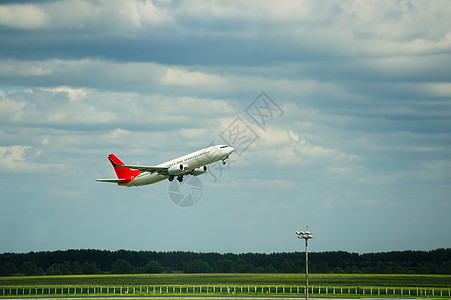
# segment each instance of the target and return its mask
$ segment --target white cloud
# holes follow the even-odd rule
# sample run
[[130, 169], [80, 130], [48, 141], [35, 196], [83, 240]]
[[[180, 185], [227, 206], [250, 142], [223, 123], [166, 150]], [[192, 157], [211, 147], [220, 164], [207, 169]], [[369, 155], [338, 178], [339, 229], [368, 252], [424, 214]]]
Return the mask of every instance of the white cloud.
[[265, 139], [263, 134], [263, 141], [266, 145], [264, 148], [268, 153], [271, 158], [270, 160], [281, 166], [292, 166], [296, 165], [313, 167], [324, 170], [330, 173], [341, 174], [351, 174], [356, 162], [360, 160], [359, 156], [352, 154], [348, 154], [336, 149], [318, 145], [313, 145], [302, 138], [292, 130], [278, 130], [277, 137], [275, 140], [280, 142], [270, 145], [264, 141]]
[[44, 9], [35, 5], [31, 4], [15, 4], [13, 5], [0, 5], [0, 25], [22, 29], [38, 29], [44, 26], [48, 20], [48, 17]]
[[[5, 172], [7, 168], [9, 170], [6, 172], [17, 172], [23, 174], [30, 174], [37, 173], [41, 174], [46, 173], [52, 173], [57, 172], [64, 167], [62, 164], [53, 163], [53, 164], [32, 161], [31, 157], [27, 157], [27, 154], [31, 152], [33, 147], [29, 145], [13, 145], [11, 146], [0, 146], [0, 167], [3, 169], [2, 172]], [[34, 156], [39, 158], [42, 154], [42, 149], [38, 149]]]
[[51, 74], [53, 70], [50, 65], [46, 62], [36, 61], [26, 61], [4, 60], [0, 60], [0, 76], [5, 77], [16, 77], [37, 76], [41, 76]]
[[175, 13], [179, 18], [186, 17], [208, 19], [212, 18], [219, 21], [224, 20], [228, 20], [232, 23], [233, 21], [242, 20], [246, 25], [248, 21], [257, 22], [259, 26], [270, 27], [269, 24], [273, 25], [285, 25], [288, 23], [297, 23], [301, 24], [310, 23], [316, 23], [327, 20], [335, 9], [335, 4], [329, 2], [298, 0], [290, 0], [281, 2], [276, 5], [271, 1], [267, 0], [265, 1], [243, 1], [221, 2], [189, 1], [183, 1], [177, 9]]
[[36, 78], [36, 87], [41, 82], [46, 86], [50, 80], [53, 85], [59, 85], [55, 88], [45, 88], [49, 91], [60, 92], [70, 92], [71, 97], [82, 97], [86, 88], [74, 89], [66, 83], [75, 82], [86, 87], [96, 87], [104, 85], [116, 86], [116, 90], [123, 90], [135, 92], [149, 91], [153, 93], [163, 91], [174, 92], [174, 87], [178, 87], [182, 95], [185, 88], [192, 93], [192, 88], [196, 88], [196, 93], [202, 92], [223, 90], [226, 85], [227, 79], [215, 74], [200, 71], [193, 67], [168, 66], [151, 62], [121, 62], [93, 59], [68, 60], [51, 59], [42, 61], [36, 60], [14, 60], [0, 61], [0, 78], [15, 78], [19, 81], [26, 81], [30, 78]]
[[190, 71], [180, 68], [168, 67], [165, 73], [161, 79], [162, 84], [166, 85], [185, 86], [206, 86], [223, 85], [224, 80], [217, 76], [204, 73], [197, 71]]
[[10, 120], [23, 121], [27, 124], [61, 126], [73, 126], [77, 124], [81, 126], [107, 124], [119, 128], [139, 126], [148, 126], [152, 124], [160, 126], [171, 124], [189, 124], [189, 128], [196, 129], [201, 123], [203, 127], [207, 122], [220, 124], [216, 121], [217, 116], [229, 115], [235, 113], [234, 107], [224, 100], [192, 97], [178, 97], [162, 95], [148, 95], [142, 94], [98, 91], [94, 89], [80, 88], [74, 88], [66, 86], [58, 86], [51, 88], [38, 88], [26, 91], [14, 90], [8, 93], [2, 92], [0, 98], [1, 115]]
[[5, 92], [1, 91], [0, 92], [0, 116], [1, 116], [3, 120], [8, 120], [17, 121], [21, 119], [22, 112], [25, 106], [26, 106], [26, 101], [14, 100], [8, 98]]
[[24, 145], [13, 145], [15, 146], [11, 146], [3, 147], [5, 146], [0, 146], [0, 164], [5, 166], [11, 169], [13, 169], [18, 166], [23, 164], [25, 160], [24, 155], [26, 150], [30, 149], [31, 147], [32, 146]]
[[124, 130], [120, 128], [118, 128], [113, 130], [107, 135], [112, 139], [121, 139], [125, 137], [127, 135], [131, 134], [131, 132], [127, 130]]
[[61, 87], [49, 88], [40, 88], [40, 90], [55, 93], [67, 93], [68, 96], [70, 100], [74, 101], [75, 100], [80, 100], [86, 98], [88, 92], [86, 89], [80, 88], [72, 88], [65, 86], [59, 86]]
[[143, 27], [163, 24], [167, 25], [173, 22], [172, 17], [163, 9], [156, 6], [150, 1], [82, 1], [84, 0], [72, 1], [66, 0], [21, 5], [0, 5], [0, 24], [5, 26], [23, 29], [80, 30], [96, 32], [102, 30], [104, 34], [114, 35], [121, 33], [142, 29]]
[[[186, 18], [196, 20], [195, 24], [205, 22], [209, 24], [221, 24], [221, 26], [193, 26], [190, 30], [190, 34], [205, 34], [223, 36], [225, 32], [236, 37], [253, 37], [261, 35], [277, 44], [284, 43], [291, 48], [304, 48], [306, 44], [312, 49], [324, 50], [332, 49], [334, 55], [344, 55], [355, 54], [379, 56], [408, 54], [412, 55], [423, 54], [429, 51], [441, 51], [451, 48], [451, 22], [448, 16], [451, 11], [451, 4], [446, 1], [425, 2], [421, 1], [343, 1], [342, 2], [287, 0], [274, 5], [273, 1], [241, 1], [227, 2], [183, 1], [173, 13], [177, 21], [189, 26], [191, 22], [183, 22]], [[237, 22], [244, 26], [236, 26]]]
[[141, 27], [146, 24], [156, 25], [161, 24], [167, 24], [173, 22], [172, 17], [163, 9], [157, 7], [150, 1], [140, 1], [130, 2], [118, 1], [118, 3], [124, 5], [124, 9], [120, 10], [124, 16], [128, 15], [127, 11], [134, 12], [129, 14], [133, 16], [134, 23], [135, 23], [137, 27]]

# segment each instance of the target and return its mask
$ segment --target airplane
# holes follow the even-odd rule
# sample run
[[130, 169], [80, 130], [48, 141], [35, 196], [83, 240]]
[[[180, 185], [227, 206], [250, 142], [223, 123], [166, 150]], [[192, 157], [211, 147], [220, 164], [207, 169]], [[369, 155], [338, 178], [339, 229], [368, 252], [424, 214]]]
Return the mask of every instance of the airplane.
[[221, 160], [224, 165], [225, 161], [234, 150], [233, 147], [226, 145], [214, 145], [183, 156], [174, 159], [160, 164], [156, 166], [147, 166], [125, 165], [115, 154], [110, 154], [108, 158], [112, 165], [117, 175], [118, 179], [96, 179], [96, 181], [101, 182], [116, 183], [120, 186], [139, 186], [151, 184], [167, 179], [172, 182], [176, 177], [179, 182], [183, 182], [183, 176], [189, 175], [200, 176], [208, 171], [207, 165]]

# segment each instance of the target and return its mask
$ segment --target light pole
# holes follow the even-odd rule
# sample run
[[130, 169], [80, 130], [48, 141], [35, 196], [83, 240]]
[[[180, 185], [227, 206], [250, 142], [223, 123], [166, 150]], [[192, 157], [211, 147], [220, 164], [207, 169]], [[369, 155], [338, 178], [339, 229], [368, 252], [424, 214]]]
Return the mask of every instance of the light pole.
[[308, 300], [308, 239], [314, 238], [312, 233], [308, 231], [308, 227], [307, 225], [305, 233], [304, 231], [297, 231], [296, 233], [298, 238], [301, 239], [305, 239], [305, 243], [306, 261], [306, 300]]

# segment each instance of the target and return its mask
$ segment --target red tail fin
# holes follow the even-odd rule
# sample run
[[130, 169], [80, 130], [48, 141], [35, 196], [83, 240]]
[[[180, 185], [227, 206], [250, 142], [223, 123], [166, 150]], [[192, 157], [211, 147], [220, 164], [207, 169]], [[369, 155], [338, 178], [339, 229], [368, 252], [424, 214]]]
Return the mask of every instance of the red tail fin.
[[113, 166], [119, 180], [120, 179], [125, 179], [130, 180], [132, 179], [141, 173], [141, 171], [137, 170], [133, 170], [128, 168], [118, 167], [118, 165], [125, 165], [120, 159], [113, 154], [109, 154], [108, 158]]

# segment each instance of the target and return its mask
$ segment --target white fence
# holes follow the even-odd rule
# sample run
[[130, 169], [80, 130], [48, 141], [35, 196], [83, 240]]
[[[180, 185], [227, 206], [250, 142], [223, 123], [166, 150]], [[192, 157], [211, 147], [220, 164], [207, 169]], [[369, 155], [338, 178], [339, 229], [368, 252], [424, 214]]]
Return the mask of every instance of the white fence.
[[[0, 296], [22, 296], [77, 295], [105, 295], [126, 294], [137, 295], [170, 294], [174, 295], [201, 294], [261, 295], [292, 294], [305, 294], [305, 287], [301, 286], [207, 286], [139, 286], [99, 287], [95, 286], [89, 287], [30, 287], [26, 288], [10, 287], [0, 287]], [[451, 298], [451, 289], [447, 288], [436, 288], [394, 287], [353, 287], [313, 286], [309, 288], [309, 295], [333, 295], [386, 296], [406, 296], [447, 298]]]

